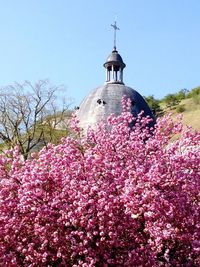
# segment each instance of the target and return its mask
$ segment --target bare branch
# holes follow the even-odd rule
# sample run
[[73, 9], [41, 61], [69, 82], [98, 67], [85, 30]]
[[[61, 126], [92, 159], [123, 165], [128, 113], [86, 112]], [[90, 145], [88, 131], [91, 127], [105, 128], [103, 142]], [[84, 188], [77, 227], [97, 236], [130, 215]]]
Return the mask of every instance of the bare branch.
[[[0, 143], [3, 143], [12, 147], [18, 145], [22, 154], [23, 154], [25, 159], [32, 149], [36, 147], [40, 144], [44, 144], [57, 138], [55, 133], [58, 132], [57, 128], [61, 122], [65, 122], [66, 110], [63, 105], [62, 109], [57, 109], [57, 101], [61, 107], [61, 100], [57, 99], [56, 95], [60, 87], [52, 86], [49, 84], [48, 80], [41, 80], [33, 85], [28, 81], [26, 81], [22, 84], [17, 83], [0, 89]], [[62, 135], [60, 132], [58, 136]]]

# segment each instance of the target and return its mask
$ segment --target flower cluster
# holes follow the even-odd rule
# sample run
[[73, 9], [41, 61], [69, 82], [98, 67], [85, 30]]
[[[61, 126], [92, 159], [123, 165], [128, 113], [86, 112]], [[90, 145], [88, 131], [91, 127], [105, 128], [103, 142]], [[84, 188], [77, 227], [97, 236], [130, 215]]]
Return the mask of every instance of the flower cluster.
[[[96, 130], [88, 130], [87, 136], [82, 138], [72, 137], [64, 138], [59, 146], [50, 145], [26, 161], [22, 161], [16, 149], [0, 155], [0, 259], [1, 265], [6, 267], [27, 266], [31, 267], [54, 266], [92, 267], [99, 266], [199, 266], [200, 243], [199, 239], [200, 227], [199, 217], [200, 211], [199, 199], [200, 179], [199, 167], [200, 163], [200, 134], [188, 128], [183, 130], [180, 121], [175, 122], [169, 117], [159, 119], [153, 130], [148, 127], [150, 119], [140, 116], [136, 119], [128, 111], [129, 104], [123, 102], [124, 112], [118, 117], [111, 115], [106, 124], [100, 123]], [[171, 138], [175, 136], [179, 137], [172, 142]], [[79, 130], [75, 124], [74, 129]]]

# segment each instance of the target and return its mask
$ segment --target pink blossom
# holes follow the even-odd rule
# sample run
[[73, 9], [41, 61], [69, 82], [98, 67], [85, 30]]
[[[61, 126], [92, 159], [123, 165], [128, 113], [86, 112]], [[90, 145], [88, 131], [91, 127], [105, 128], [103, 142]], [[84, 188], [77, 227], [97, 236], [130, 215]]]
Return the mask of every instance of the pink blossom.
[[[199, 171], [200, 161], [200, 134], [189, 128], [184, 130], [180, 120], [174, 122], [170, 116], [159, 119], [153, 130], [148, 128], [150, 118], [144, 118], [142, 114], [136, 119], [129, 113], [130, 102], [123, 99], [122, 103], [124, 111], [119, 117], [111, 115], [107, 123], [100, 123], [96, 130], [89, 129], [86, 137], [82, 137], [75, 117], [71, 123], [75, 133], [72, 137], [63, 138], [61, 144], [56, 146], [50, 144], [47, 149], [42, 149], [38, 155], [33, 154], [31, 159], [22, 162], [17, 148], [0, 155], [0, 261], [2, 266], [95, 266], [199, 266], [199, 240], [200, 226], [199, 221], [200, 207], [199, 203], [200, 175]], [[172, 143], [171, 138], [178, 133], [179, 139]], [[130, 124], [134, 125], [131, 129]]]

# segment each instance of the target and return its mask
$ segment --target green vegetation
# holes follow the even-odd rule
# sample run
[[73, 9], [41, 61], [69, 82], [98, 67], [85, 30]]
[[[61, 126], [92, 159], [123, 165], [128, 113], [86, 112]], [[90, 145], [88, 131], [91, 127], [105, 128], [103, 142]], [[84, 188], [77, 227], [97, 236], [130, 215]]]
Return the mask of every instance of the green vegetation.
[[185, 106], [183, 105], [179, 105], [176, 109], [177, 113], [183, 113], [185, 110]]
[[171, 113], [173, 117], [175, 117], [179, 114], [181, 113], [183, 117], [183, 121], [184, 125], [192, 126], [195, 129], [200, 130], [200, 120], [199, 122], [200, 114], [200, 86], [194, 88], [190, 90], [184, 88], [173, 94], [167, 94], [163, 99], [159, 100], [157, 99], [152, 95], [145, 97], [145, 99], [148, 104], [153, 111], [155, 111], [155, 115], [158, 117], [164, 115], [168, 113]]
[[145, 98], [145, 99], [151, 109], [156, 116], [159, 116], [162, 112], [161, 105], [160, 107], [160, 102], [157, 98], [156, 100], [153, 95], [151, 95], [146, 97]]
[[174, 108], [173, 107], [177, 106], [180, 102], [180, 101], [177, 96], [176, 94], [169, 94], [165, 96], [164, 99], [163, 99], [166, 104], [166, 106], [170, 108], [170, 110]]
[[198, 87], [197, 87], [192, 90], [190, 90], [192, 91], [188, 93], [188, 97], [192, 98], [194, 103], [198, 105], [199, 103], [200, 105], [200, 86]]
[[[174, 94], [170, 94], [171, 96], [168, 95], [159, 101], [160, 106], [163, 110], [163, 114], [171, 113], [175, 117], [179, 114], [181, 113], [183, 117], [183, 124], [186, 125], [190, 126], [197, 130], [200, 130], [200, 119], [199, 121], [200, 115], [200, 86], [190, 90], [184, 89], [180, 90], [179, 92]], [[172, 100], [171, 104], [171, 107], [167, 101], [166, 103], [166, 98], [169, 99], [169, 98], [174, 99], [174, 104]]]

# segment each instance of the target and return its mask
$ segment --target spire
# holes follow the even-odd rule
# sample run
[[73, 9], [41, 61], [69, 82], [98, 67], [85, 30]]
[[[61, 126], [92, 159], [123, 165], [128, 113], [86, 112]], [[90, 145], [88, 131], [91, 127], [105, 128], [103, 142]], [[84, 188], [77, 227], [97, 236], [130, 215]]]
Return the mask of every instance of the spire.
[[116, 31], [119, 30], [119, 29], [116, 24], [116, 20], [113, 25], [112, 23], [111, 25], [114, 30], [114, 47], [112, 52], [107, 59], [107, 60], [104, 64], [105, 69], [106, 67], [106, 83], [119, 83], [123, 84], [123, 70], [125, 67], [126, 66], [122, 58], [116, 49]]
[[116, 51], [116, 31], [119, 30], [121, 30], [117, 27], [116, 20], [113, 25], [112, 23], [111, 26], [113, 27], [114, 31], [114, 46], [113, 50]]

